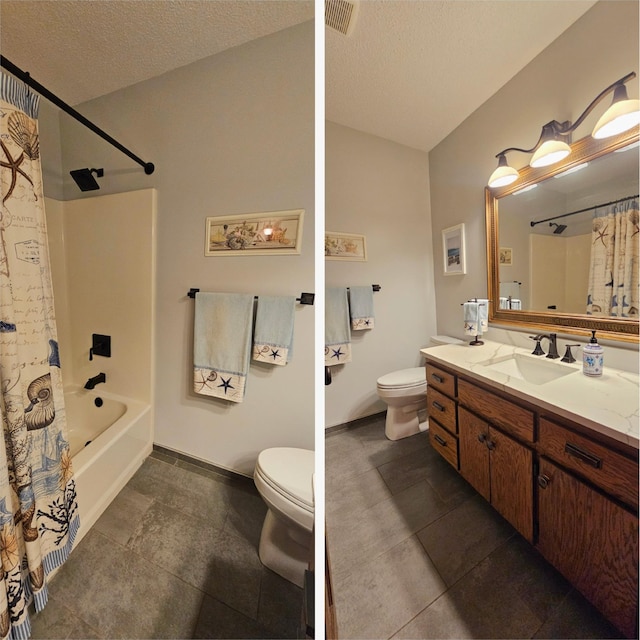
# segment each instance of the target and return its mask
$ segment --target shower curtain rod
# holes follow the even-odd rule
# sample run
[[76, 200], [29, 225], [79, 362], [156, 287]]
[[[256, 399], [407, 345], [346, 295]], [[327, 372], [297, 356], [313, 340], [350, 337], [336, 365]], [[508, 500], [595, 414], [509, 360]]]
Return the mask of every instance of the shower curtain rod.
[[132, 159], [137, 163], [144, 167], [145, 174], [149, 175], [153, 173], [155, 168], [153, 163], [146, 162], [136, 155], [73, 108], [32, 78], [29, 73], [22, 70], [4, 56], [0, 55], [0, 66], [6, 69], [42, 96], [50, 101], [95, 133]]
[[592, 210], [602, 207], [608, 206], [631, 199], [640, 197], [636, 194], [635, 194], [605, 203], [600, 204], [592, 206], [579, 210], [538, 221], [531, 221], [529, 226], [533, 227], [538, 224], [545, 222], [570, 216]]

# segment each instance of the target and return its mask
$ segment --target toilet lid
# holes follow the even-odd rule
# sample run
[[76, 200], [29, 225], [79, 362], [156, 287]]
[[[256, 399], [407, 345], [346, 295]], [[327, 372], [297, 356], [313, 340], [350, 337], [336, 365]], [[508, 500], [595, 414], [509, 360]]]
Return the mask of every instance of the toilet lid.
[[407, 388], [426, 384], [426, 373], [424, 367], [415, 367], [396, 371], [385, 375], [379, 378], [377, 382], [378, 387], [385, 388], [402, 387]]
[[296, 448], [273, 448], [262, 451], [259, 455], [256, 466], [264, 479], [275, 489], [284, 495], [313, 509], [314, 505], [313, 490], [314, 458], [314, 451]]

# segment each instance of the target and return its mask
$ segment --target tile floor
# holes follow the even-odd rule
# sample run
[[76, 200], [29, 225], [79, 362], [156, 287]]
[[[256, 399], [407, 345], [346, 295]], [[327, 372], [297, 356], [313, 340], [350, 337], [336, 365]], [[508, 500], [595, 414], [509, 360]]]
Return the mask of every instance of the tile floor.
[[32, 618], [34, 638], [298, 638], [302, 603], [302, 590], [262, 566], [257, 551], [260, 532], [266, 509], [250, 479], [228, 477], [155, 451], [146, 461], [76, 548], [51, 583], [49, 603], [43, 612]]
[[576, 591], [431, 448], [425, 433], [391, 443], [384, 437], [384, 415], [377, 415], [353, 428], [328, 433], [325, 443], [326, 507], [327, 533], [339, 638], [615, 638], [622, 637]]

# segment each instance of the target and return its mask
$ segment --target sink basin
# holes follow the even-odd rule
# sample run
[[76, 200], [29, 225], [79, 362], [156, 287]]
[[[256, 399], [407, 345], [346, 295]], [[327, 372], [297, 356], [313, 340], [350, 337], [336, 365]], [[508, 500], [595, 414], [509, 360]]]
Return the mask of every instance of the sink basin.
[[485, 368], [489, 370], [499, 372], [512, 377], [520, 379], [532, 384], [541, 385], [558, 379], [575, 372], [575, 369], [543, 357], [535, 357], [519, 354], [512, 355], [482, 363]]

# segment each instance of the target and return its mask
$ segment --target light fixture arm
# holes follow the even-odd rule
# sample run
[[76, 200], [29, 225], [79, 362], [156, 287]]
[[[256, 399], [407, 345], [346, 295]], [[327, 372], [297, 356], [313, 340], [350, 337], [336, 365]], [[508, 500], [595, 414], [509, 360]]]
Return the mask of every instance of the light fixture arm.
[[599, 94], [589, 105], [574, 123], [566, 131], [558, 132], [562, 135], [568, 135], [576, 129], [584, 120], [598, 103], [609, 93], [617, 89], [617, 87], [622, 87], [627, 82], [637, 76], [635, 72], [631, 72], [613, 83]]
[[578, 128], [595, 107], [605, 96], [619, 87], [623, 87], [626, 82], [636, 77], [636, 72], [630, 72], [600, 92], [573, 124], [569, 120], [561, 123], [555, 120], [548, 123], [543, 126], [541, 134], [535, 145], [530, 149], [525, 149], [513, 147], [505, 149], [497, 154], [496, 159], [511, 151], [518, 151], [524, 153], [531, 153], [535, 152], [543, 141], [548, 138], [553, 138], [559, 136], [570, 136], [573, 131]]

